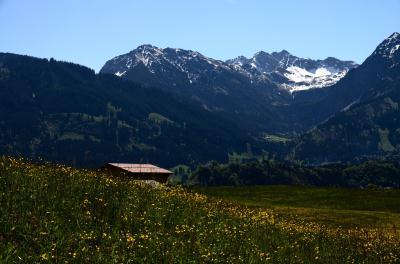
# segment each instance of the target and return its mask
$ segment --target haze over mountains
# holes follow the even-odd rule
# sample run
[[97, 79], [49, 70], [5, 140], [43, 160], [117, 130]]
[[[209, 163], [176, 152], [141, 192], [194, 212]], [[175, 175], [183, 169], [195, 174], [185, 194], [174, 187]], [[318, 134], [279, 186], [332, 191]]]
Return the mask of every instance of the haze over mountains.
[[162, 49], [149, 45], [142, 45], [126, 54], [118, 56], [105, 63], [99, 75], [85, 67], [73, 64], [4, 53], [0, 55], [1, 130], [0, 146], [2, 154], [13, 154], [35, 157], [40, 156], [59, 162], [75, 163], [84, 166], [95, 166], [109, 160], [129, 161], [142, 159], [170, 167], [179, 164], [193, 165], [210, 160], [226, 161], [233, 157], [256, 159], [263, 157], [305, 161], [309, 163], [344, 161], [355, 161], [368, 157], [384, 157], [397, 154], [400, 149], [399, 111], [398, 104], [400, 100], [400, 33], [394, 33], [377, 47], [373, 54], [360, 65], [350, 61], [341, 61], [332, 57], [321, 60], [299, 58], [286, 51], [268, 53], [259, 51], [251, 58], [239, 57], [225, 62], [208, 58], [197, 52], [171, 48]]

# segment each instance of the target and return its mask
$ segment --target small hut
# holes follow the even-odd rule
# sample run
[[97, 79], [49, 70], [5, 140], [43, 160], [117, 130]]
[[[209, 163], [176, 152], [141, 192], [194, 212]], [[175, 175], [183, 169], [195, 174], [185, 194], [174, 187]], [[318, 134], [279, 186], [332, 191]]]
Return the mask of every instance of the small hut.
[[118, 163], [108, 163], [101, 168], [101, 169], [105, 171], [113, 176], [122, 177], [139, 180], [153, 180], [162, 183], [166, 183], [169, 177], [174, 173], [166, 169], [161, 168], [151, 164], [140, 164]]

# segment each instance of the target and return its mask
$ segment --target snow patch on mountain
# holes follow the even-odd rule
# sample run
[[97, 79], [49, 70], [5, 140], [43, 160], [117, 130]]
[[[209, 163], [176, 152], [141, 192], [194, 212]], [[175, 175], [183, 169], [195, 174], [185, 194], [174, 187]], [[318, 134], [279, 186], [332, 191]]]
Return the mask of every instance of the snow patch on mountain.
[[144, 65], [152, 74], [158, 75], [163, 73], [170, 72], [173, 68], [176, 72], [180, 72], [186, 74], [188, 83], [194, 83], [199, 78], [201, 74], [208, 70], [217, 70], [222, 68], [230, 70], [230, 67], [223, 62], [206, 57], [199, 53], [194, 51], [172, 48], [160, 48], [150, 45], [142, 45], [126, 54], [118, 56], [109, 61], [106, 66], [108, 72], [111, 72], [120, 77], [124, 75], [130, 70], [136, 67], [140, 64]]
[[374, 55], [379, 55], [387, 59], [392, 59], [397, 53], [400, 49], [400, 33], [396, 32], [395, 32], [381, 43], [376, 49], [373, 54]]
[[119, 77], [120, 77], [126, 74], [126, 71], [121, 72], [119, 71], [118, 71], [114, 74], [117, 75]]
[[296, 57], [285, 50], [280, 51], [282, 52], [274, 52], [270, 54], [263, 51], [257, 52], [253, 57], [249, 58], [242, 56], [226, 61], [236, 69], [242, 68], [244, 72], [249, 69], [258, 71], [259, 76], [266, 76], [274, 81], [280, 87], [290, 92], [309, 89], [326, 87], [334, 84], [342, 78], [349, 70], [358, 66], [357, 64], [351, 61], [342, 61], [335, 58], [329, 57], [324, 60], [314, 60], [307, 58]]
[[289, 92], [311, 89], [316, 88], [321, 88], [329, 86], [334, 84], [346, 75], [347, 70], [340, 70], [333, 68], [327, 68], [323, 67], [313, 70], [309, 70], [295, 66], [291, 66], [286, 69], [286, 73], [284, 75], [290, 82], [282, 84]]
[[291, 66], [286, 69], [287, 73], [284, 74], [288, 79], [296, 83], [306, 82], [307, 83], [311, 82], [314, 78], [328, 75], [332, 74], [328, 70], [324, 68], [320, 68], [314, 71], [308, 71], [302, 68], [300, 68], [296, 66]]
[[174, 83], [177, 79], [181, 80], [181, 85], [195, 85], [203, 77], [207, 78], [217, 73], [225, 72], [227, 74], [239, 74], [248, 79], [251, 84], [263, 85], [268, 86], [272, 83], [284, 90], [291, 92], [316, 88], [321, 88], [335, 84], [338, 81], [352, 68], [359, 66], [352, 61], [343, 61], [330, 57], [323, 60], [314, 60], [307, 58], [296, 57], [285, 50], [278, 52], [269, 53], [262, 51], [257, 52], [253, 57], [249, 58], [242, 56], [236, 58], [225, 62], [207, 57], [198, 52], [174, 48], [160, 48], [150, 45], [142, 45], [126, 54], [118, 56], [106, 63], [101, 72], [112, 73], [122, 78], [137, 66], [141, 65], [145, 68], [157, 78], [165, 79], [165, 81]]
[[395, 45], [391, 50], [390, 49], [389, 57], [392, 58], [397, 50], [400, 48], [400, 44]]

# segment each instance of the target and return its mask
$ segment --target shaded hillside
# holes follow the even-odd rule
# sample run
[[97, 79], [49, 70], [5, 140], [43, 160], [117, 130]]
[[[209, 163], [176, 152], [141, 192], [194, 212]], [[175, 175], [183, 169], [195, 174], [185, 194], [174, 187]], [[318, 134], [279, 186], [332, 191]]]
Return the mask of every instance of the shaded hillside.
[[[333, 86], [290, 94], [265, 74], [254, 68], [248, 68], [249, 63], [229, 64], [208, 58], [196, 52], [174, 49], [160, 49], [147, 45], [142, 46], [128, 54], [122, 55], [108, 62], [101, 72], [114, 73], [122, 78], [109, 74], [96, 74], [90, 69], [75, 64], [2, 53], [0, 55], [0, 153], [33, 157], [82, 166], [97, 166], [106, 161], [154, 162], [167, 167], [184, 164], [192, 167], [211, 160], [222, 162], [263, 158], [286, 158], [314, 163], [338, 161], [354, 161], [364, 157], [381, 157], [399, 152], [398, 135], [398, 93], [400, 82], [400, 33], [395, 33], [380, 44], [372, 55], [360, 66], [352, 70]], [[335, 65], [345, 71], [353, 64], [347, 61], [342, 67], [336, 59], [316, 63], [320, 70], [329, 64]], [[290, 57], [296, 62], [296, 58], [284, 52], [282, 61]], [[311, 128], [313, 129], [293, 141], [295, 136]], [[300, 68], [301, 64], [284, 66]], [[132, 83], [132, 79], [143, 84]]]
[[400, 152], [400, 113], [399, 109], [400, 97], [400, 33], [395, 33], [379, 45], [373, 54], [359, 67], [353, 70], [337, 84], [329, 88], [327, 96], [318, 104], [310, 106], [310, 110], [314, 109], [315, 117], [321, 119], [333, 113], [331, 118], [302, 136], [292, 154], [294, 158], [314, 163], [337, 161], [351, 161], [365, 157], [380, 157]]
[[394, 33], [383, 41], [369, 57], [359, 66], [350, 70], [347, 74], [334, 85], [321, 89], [315, 89], [293, 92], [294, 99], [292, 103], [286, 106], [279, 106], [281, 113], [287, 118], [287, 122], [291, 122], [296, 125], [298, 131], [305, 129], [309, 129], [325, 121], [336, 113], [348, 109], [350, 106], [367, 101], [379, 96], [391, 90], [395, 84], [399, 82], [399, 57], [400, 33]]
[[155, 86], [186, 100], [194, 100], [210, 111], [217, 112], [226, 117], [237, 122], [251, 132], [270, 131], [286, 131], [289, 125], [284, 120], [284, 116], [275, 110], [274, 106], [288, 103], [291, 99], [289, 93], [281, 89], [258, 71], [254, 70], [250, 73], [243, 69], [236, 69], [232, 66], [221, 61], [208, 58], [197, 52], [187, 50], [168, 48], [162, 49], [149, 45], [143, 45], [128, 53], [116, 57], [106, 62], [99, 73], [114, 74], [124, 79], [141, 83], [145, 86]]
[[140, 85], [132, 83], [110, 75], [97, 75], [90, 69], [74, 64], [11, 54], [0, 53], [0, 154], [19, 155], [36, 158], [41, 157], [48, 160], [84, 166], [97, 166], [106, 161], [154, 162], [166, 166], [173, 166], [180, 163], [191, 164], [206, 161], [212, 159], [227, 160], [229, 152], [241, 153], [250, 149], [257, 153], [256, 143], [240, 127], [214, 113], [210, 113], [195, 102], [188, 103], [155, 89], [143, 89]]
[[383, 96], [357, 105], [346, 111], [338, 113], [333, 117], [321, 125], [313, 129], [301, 137], [292, 154], [295, 158], [315, 163], [338, 161], [354, 161], [358, 159], [375, 158], [396, 154], [400, 152], [400, 113], [399, 106], [400, 98], [398, 90]]
[[293, 95], [288, 91], [307, 90], [307, 98], [314, 102], [322, 97], [308, 96], [309, 92], [314, 95], [313, 88], [317, 87], [321, 88], [334, 84], [345, 75], [347, 71], [357, 66], [354, 62], [328, 58], [324, 60], [315, 60], [299, 58], [285, 51], [271, 53], [259, 52], [249, 59], [242, 56], [235, 59], [224, 62], [207, 57], [197, 52], [188, 50], [168, 48], [163, 49], [149, 45], [142, 45], [127, 53], [116, 57], [106, 62], [100, 72], [103, 73], [114, 74], [124, 79], [141, 83], [145, 85], [155, 86], [183, 98], [196, 100], [209, 110], [221, 113], [228, 118], [235, 121], [252, 133], [289, 133], [293, 131], [300, 132], [316, 124], [311, 113], [306, 110], [303, 118], [292, 117], [285, 111], [288, 106], [303, 100]]

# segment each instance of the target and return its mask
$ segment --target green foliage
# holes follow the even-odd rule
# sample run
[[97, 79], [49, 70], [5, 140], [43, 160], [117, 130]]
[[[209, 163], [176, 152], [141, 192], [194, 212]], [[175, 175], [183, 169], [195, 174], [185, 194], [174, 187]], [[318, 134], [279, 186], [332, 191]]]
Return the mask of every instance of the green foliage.
[[386, 152], [390, 152], [395, 150], [395, 148], [391, 143], [389, 137], [389, 133], [391, 132], [387, 129], [378, 129], [379, 133], [380, 141], [379, 146], [382, 150]]
[[163, 115], [156, 113], [150, 113], [148, 116], [149, 120], [150, 120], [158, 124], [163, 124], [163, 123], [171, 125], [175, 123], [174, 122], [166, 117], [163, 116]]
[[182, 164], [180, 164], [170, 169], [170, 171], [174, 172], [174, 174], [173, 175], [169, 177], [168, 182], [173, 185], [178, 184], [187, 184], [188, 179], [190, 174], [191, 174], [191, 169], [189, 166]]
[[273, 185], [271, 186], [248, 186], [230, 187], [226, 186], [220, 187], [196, 187], [195, 190], [209, 196], [240, 203], [240, 204], [252, 207], [269, 208], [273, 208], [280, 215], [285, 218], [294, 216], [311, 221], [317, 222], [336, 227], [340, 226], [353, 228], [357, 227], [372, 228], [391, 228], [400, 226], [400, 209], [399, 205], [400, 195], [400, 189], [393, 189], [385, 190], [370, 186], [366, 189], [353, 189], [310, 187], [302, 186], [291, 186]]
[[57, 139], [60, 140], [78, 140], [76, 141], [84, 140], [84, 135], [78, 134], [79, 133], [69, 132], [65, 132]]
[[382, 187], [400, 187], [400, 164], [396, 161], [368, 161], [363, 163], [350, 165], [338, 164], [333, 164], [318, 166], [307, 166], [299, 164], [267, 160], [242, 163], [237, 163], [221, 164], [217, 162], [210, 162], [204, 165], [200, 165], [191, 175], [190, 180], [194, 183], [201, 185], [209, 185], [213, 186], [222, 185], [274, 185], [278, 184], [293, 185], [335, 186], [362, 188], [372, 184]]
[[247, 161], [252, 160], [254, 159], [254, 155], [251, 153], [246, 152], [240, 153], [233, 152], [228, 154], [229, 162], [232, 163], [242, 163]]
[[325, 122], [301, 136], [296, 142], [291, 155], [289, 155], [291, 159], [302, 160], [311, 163], [319, 163], [336, 161], [351, 162], [356, 162], [367, 159], [375, 159], [381, 157], [385, 157], [394, 153], [400, 153], [400, 134], [396, 131], [400, 127], [399, 110], [398, 104], [400, 101], [400, 89], [396, 86], [387, 85], [386, 89], [394, 89], [386, 94], [357, 104], [342, 112], [338, 112]]
[[198, 102], [184, 101], [159, 90], [122, 80], [115, 76], [95, 73], [90, 69], [75, 64], [4, 53], [0, 53], [0, 150], [0, 154], [38, 158], [60, 163], [86, 167], [98, 167], [109, 161], [130, 162], [149, 162], [168, 167], [183, 163], [193, 166], [214, 159], [222, 162], [227, 161], [229, 152], [244, 152], [251, 143], [253, 152], [261, 152], [257, 142], [233, 122], [218, 113], [206, 111]]
[[269, 141], [281, 143], [287, 143], [291, 141], [291, 139], [280, 135], [268, 134], [265, 133], [264, 135], [264, 139], [267, 141]]
[[396, 263], [400, 256], [398, 234], [386, 231], [330, 229], [320, 225], [298, 220], [276, 218], [273, 211], [266, 209], [252, 209], [214, 199], [178, 188], [165, 188], [155, 189], [149, 186], [117, 179], [112, 179], [101, 173], [45, 164], [38, 166], [19, 160], [4, 158], [0, 159], [0, 263], [200, 263], [267, 263]]

